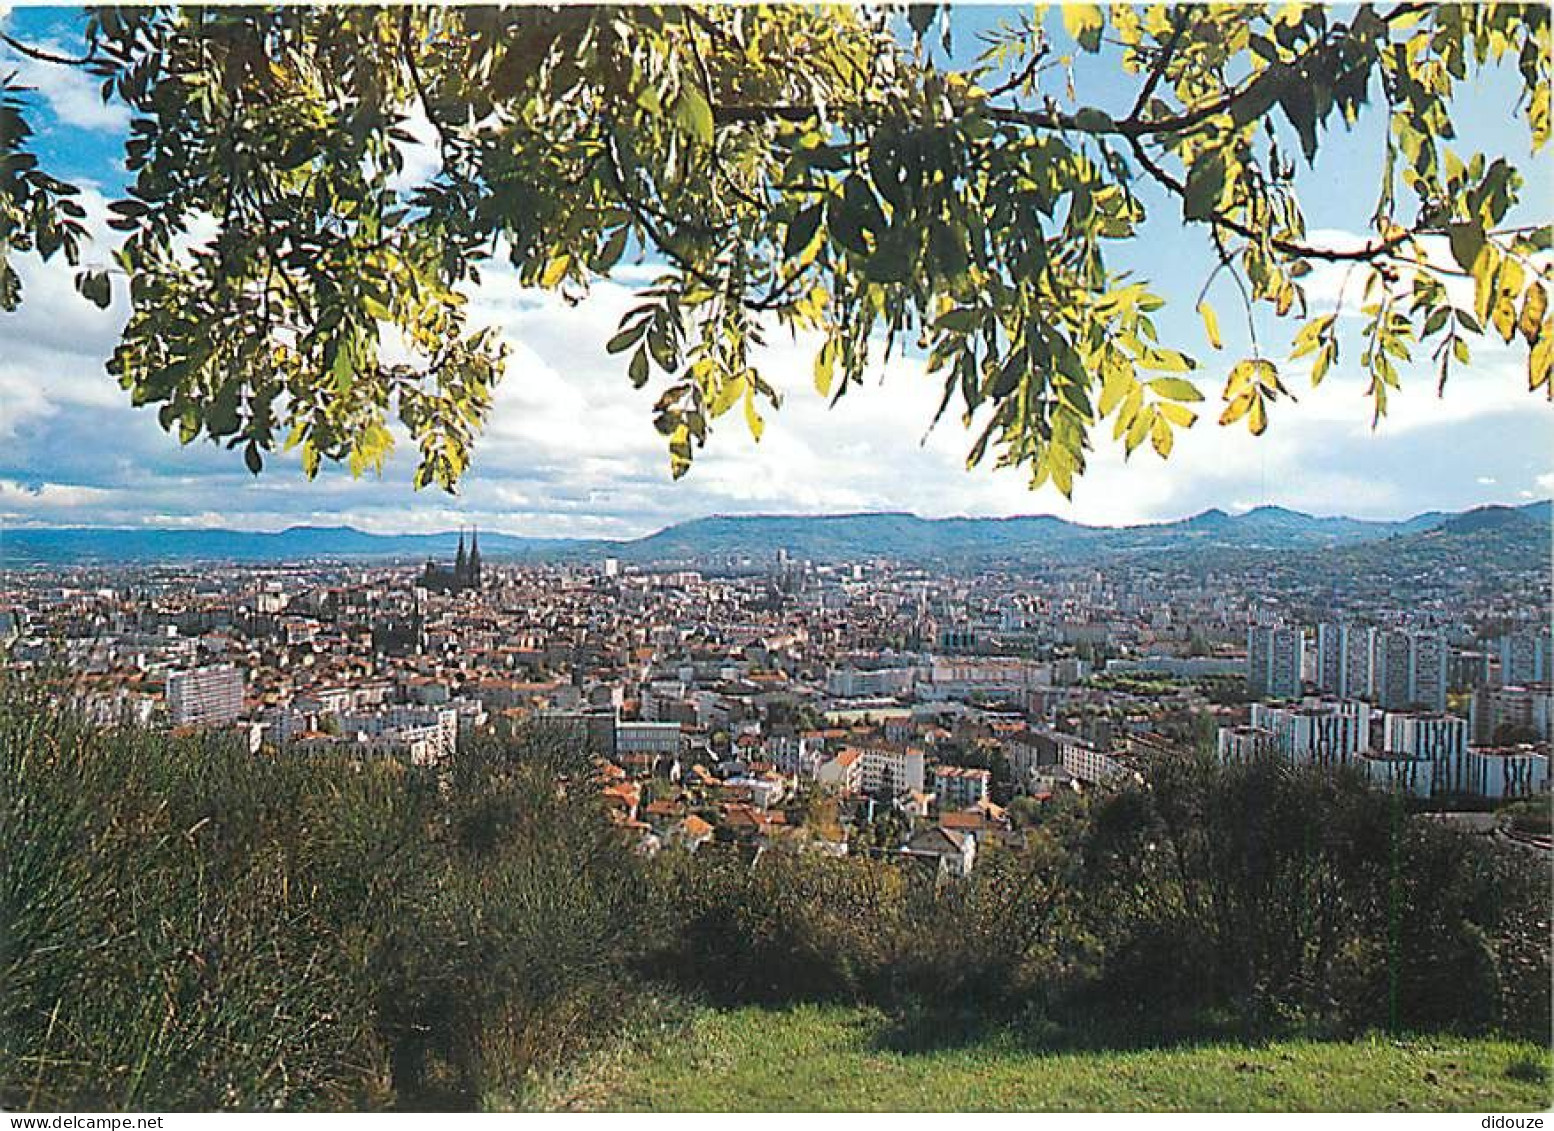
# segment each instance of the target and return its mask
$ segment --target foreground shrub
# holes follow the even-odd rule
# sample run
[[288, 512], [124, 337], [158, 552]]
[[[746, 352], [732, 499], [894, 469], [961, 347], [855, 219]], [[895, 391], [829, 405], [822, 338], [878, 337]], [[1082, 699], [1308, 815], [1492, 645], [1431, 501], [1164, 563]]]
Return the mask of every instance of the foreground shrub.
[[219, 740], [83, 728], [36, 696], [11, 687], [0, 706], [0, 1102], [6, 1106], [192, 1109], [341, 1108], [473, 1102], [497, 1080], [505, 1088], [609, 1028], [624, 1003], [620, 973], [633, 930], [635, 865], [590, 804], [557, 798], [554, 764], [498, 751], [468, 759], [454, 782], [391, 762], [312, 756], [256, 758]]
[[1078, 845], [1086, 863], [1078, 905], [1092, 932], [1104, 940], [1101, 974], [1087, 990], [1086, 999], [1179, 1013], [1231, 1008], [1253, 1029], [1300, 1022], [1348, 1031], [1375, 1027], [1478, 1030], [1495, 1027], [1547, 1040], [1549, 894], [1546, 861], [1407, 813], [1400, 799], [1370, 789], [1358, 778], [1266, 762], [1226, 769], [1204, 759], [1158, 764], [1143, 783], [1102, 798], [1092, 805]]

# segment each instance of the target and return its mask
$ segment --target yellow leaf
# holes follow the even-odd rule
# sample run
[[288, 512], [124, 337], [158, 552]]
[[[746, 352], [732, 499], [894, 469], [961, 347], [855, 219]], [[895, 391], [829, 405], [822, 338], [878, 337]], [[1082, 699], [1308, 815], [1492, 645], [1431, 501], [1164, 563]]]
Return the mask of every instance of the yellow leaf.
[[1475, 285], [1475, 314], [1480, 324], [1488, 320], [1496, 295], [1495, 283], [1499, 265], [1499, 257], [1492, 244], [1486, 242], [1479, 250], [1472, 265], [1471, 272]]
[[1258, 397], [1252, 403], [1249, 414], [1249, 429], [1254, 436], [1261, 436], [1266, 429], [1267, 423], [1266, 409], [1262, 398]]
[[1231, 399], [1227, 405], [1219, 421], [1222, 426], [1231, 424], [1245, 415], [1255, 399], [1254, 394], [1247, 392], [1243, 392]]
[[1503, 294], [1495, 301], [1492, 317], [1493, 325], [1507, 343], [1511, 341], [1517, 330], [1517, 318], [1515, 305], [1511, 298]]
[[1554, 400], [1554, 382], [1550, 382], [1551, 365], [1554, 365], [1554, 321], [1544, 322], [1543, 332], [1530, 352], [1529, 361], [1529, 389], [1535, 391], [1542, 387], [1547, 387], [1550, 397]]
[[757, 411], [752, 387], [747, 384], [744, 405], [746, 421], [754, 441], [760, 441], [764, 432], [764, 421]]
[[816, 358], [814, 368], [814, 380], [816, 389], [823, 398], [830, 395], [834, 372], [834, 349], [832, 341], [828, 339], [823, 345]]
[[1065, 27], [1069, 33], [1086, 51], [1093, 52], [1098, 48], [1101, 34], [1104, 24], [1104, 17], [1099, 5], [1088, 3], [1064, 3], [1063, 8], [1063, 19]]
[[710, 401], [709, 410], [714, 417], [720, 417], [729, 410], [738, 399], [746, 393], [746, 380], [742, 377], [736, 377], [724, 381], [716, 390]]
[[1197, 402], [1203, 399], [1202, 393], [1189, 381], [1178, 378], [1157, 378], [1149, 382], [1149, 388], [1156, 396], [1175, 401]]
[[1217, 350], [1223, 349], [1216, 311], [1205, 301], [1201, 301], [1197, 308], [1203, 320], [1208, 339], [1212, 347]]
[[571, 257], [567, 255], [562, 255], [550, 261], [541, 276], [541, 285], [546, 288], [552, 288], [558, 285], [565, 277], [571, 265]]
[[1157, 416], [1151, 428], [1151, 441], [1157, 453], [1163, 458], [1169, 457], [1174, 443], [1173, 433], [1167, 421]]
[[1534, 345], [1537, 339], [1538, 331], [1547, 310], [1547, 298], [1545, 290], [1541, 283], [1535, 281], [1529, 288], [1524, 300], [1519, 320], [1519, 328], [1522, 335], [1529, 345]]

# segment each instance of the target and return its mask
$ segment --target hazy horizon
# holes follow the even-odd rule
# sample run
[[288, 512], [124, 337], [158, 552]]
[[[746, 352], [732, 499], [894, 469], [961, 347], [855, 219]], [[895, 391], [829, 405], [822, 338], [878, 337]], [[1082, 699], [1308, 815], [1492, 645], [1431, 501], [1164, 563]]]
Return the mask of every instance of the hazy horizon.
[[713, 512], [684, 518], [635, 534], [618, 536], [598, 535], [534, 534], [498, 525], [466, 523], [441, 529], [394, 529], [370, 528], [347, 522], [294, 522], [268, 527], [229, 526], [218, 523], [194, 525], [76, 524], [8, 521], [0, 515], [0, 539], [7, 528], [20, 530], [83, 531], [120, 531], [185, 533], [218, 532], [261, 535], [300, 530], [349, 530], [377, 537], [420, 537], [455, 536], [463, 530], [476, 529], [483, 533], [536, 540], [573, 541], [634, 541], [674, 527], [705, 521], [723, 519], [843, 519], [885, 515], [902, 516], [926, 522], [953, 521], [1005, 521], [1039, 518], [1054, 518], [1072, 525], [1104, 529], [1173, 525], [1216, 512], [1235, 518], [1265, 510], [1299, 514], [1315, 520], [1347, 520], [1380, 523], [1401, 523], [1432, 513], [1452, 514], [1492, 508], [1524, 508], [1554, 502], [1552, 497], [1503, 501], [1492, 500], [1459, 508], [1440, 506], [1387, 516], [1355, 516], [1338, 511], [1312, 512], [1268, 503], [1240, 509], [1214, 505], [1189, 513], [1129, 523], [1090, 522], [1037, 512], [1005, 514], [976, 514], [966, 513], [924, 514], [905, 509], [875, 509], [844, 511], [783, 511]]

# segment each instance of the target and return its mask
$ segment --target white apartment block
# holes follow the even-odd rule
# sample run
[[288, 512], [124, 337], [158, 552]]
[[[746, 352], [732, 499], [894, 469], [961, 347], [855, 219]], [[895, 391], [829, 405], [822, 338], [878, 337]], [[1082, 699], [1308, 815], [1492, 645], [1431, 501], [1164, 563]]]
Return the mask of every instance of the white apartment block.
[[170, 718], [173, 726], [216, 726], [236, 720], [243, 710], [244, 678], [231, 663], [207, 666], [170, 674], [167, 681], [167, 701]]
[[925, 784], [925, 758], [923, 750], [910, 747], [898, 749], [880, 746], [858, 747], [860, 758], [862, 791], [870, 793], [886, 793], [894, 797], [909, 790], [922, 792]]
[[1355, 754], [1369, 746], [1370, 708], [1368, 704], [1355, 700], [1323, 700], [1307, 699], [1298, 705], [1284, 706], [1253, 704], [1251, 712], [1251, 727], [1272, 731], [1277, 750], [1292, 763], [1331, 766], [1347, 764]]
[[916, 680], [917, 669], [910, 667], [901, 667], [861, 670], [850, 666], [828, 671], [826, 681], [826, 693], [837, 698], [868, 698], [891, 697], [910, 693]]
[[1428, 758], [1392, 752], [1380, 753], [1362, 751], [1356, 757], [1356, 763], [1373, 786], [1389, 791], [1399, 792], [1411, 797], [1428, 799], [1435, 790], [1435, 763]]
[[1255, 726], [1219, 727], [1216, 742], [1218, 759], [1223, 764], [1243, 764], [1276, 755], [1279, 751], [1277, 737], [1272, 730]]
[[1504, 727], [1510, 727], [1526, 736], [1533, 736], [1545, 742], [1551, 738], [1551, 724], [1554, 720], [1554, 689], [1548, 684], [1529, 686], [1508, 686], [1476, 689], [1470, 704], [1470, 727], [1473, 743], [1492, 746], [1497, 740], [1497, 733]]
[[618, 720], [615, 725], [615, 750], [618, 755], [631, 755], [676, 756], [680, 752], [681, 728], [677, 722], [622, 721]]
[[449, 707], [424, 707], [397, 705], [360, 713], [341, 715], [338, 719], [342, 737], [373, 753], [406, 753], [418, 764], [432, 764], [452, 756], [456, 750], [459, 733], [459, 716], [456, 709]]
[[1372, 628], [1346, 624], [1324, 623], [1317, 627], [1317, 655], [1315, 667], [1315, 682], [1322, 692], [1341, 698], [1368, 698], [1372, 693], [1372, 666], [1375, 632]]
[[1431, 711], [1444, 711], [1446, 705], [1448, 656], [1449, 650], [1444, 634], [1433, 632], [1384, 631], [1376, 635], [1373, 665], [1373, 701], [1384, 709], [1401, 711], [1419, 708]]
[[1490, 800], [1497, 800], [1526, 797], [1546, 791], [1549, 784], [1549, 753], [1530, 744], [1511, 747], [1469, 747], [1466, 757], [1466, 792]]
[[1247, 630], [1247, 688], [1251, 696], [1279, 699], [1299, 699], [1302, 690], [1301, 677], [1304, 646], [1303, 632], [1298, 629], [1253, 626]]
[[781, 773], [806, 778], [817, 778], [821, 764], [825, 761], [823, 745], [820, 741], [792, 735], [775, 735], [765, 738], [762, 747], [762, 756]]
[[1523, 632], [1504, 636], [1496, 643], [1500, 664], [1500, 682], [1505, 685], [1518, 685], [1547, 682], [1551, 679], [1550, 633], [1546, 629], [1540, 632]]
[[1433, 790], [1443, 793], [1464, 791], [1464, 757], [1468, 746], [1469, 730], [1467, 720], [1454, 715], [1389, 712], [1385, 715], [1383, 727], [1383, 752], [1426, 759], [1432, 763]]
[[1122, 762], [1078, 740], [1065, 740], [1060, 747], [1060, 759], [1064, 772], [1073, 778], [1087, 784], [1104, 783], [1126, 774], [1129, 770]]

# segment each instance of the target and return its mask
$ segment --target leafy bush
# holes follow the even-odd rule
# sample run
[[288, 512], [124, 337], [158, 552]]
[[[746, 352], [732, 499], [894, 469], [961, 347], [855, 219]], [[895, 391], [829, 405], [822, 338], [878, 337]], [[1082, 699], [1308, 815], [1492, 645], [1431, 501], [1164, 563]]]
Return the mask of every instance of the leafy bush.
[[1202, 760], [1167, 762], [1153, 768], [1148, 785], [1129, 787], [1094, 804], [1081, 837], [1086, 877], [1077, 902], [1104, 946], [1101, 977], [1088, 989], [1092, 998], [1147, 1003], [1151, 1010], [1235, 1009], [1250, 1028], [1286, 1025], [1292, 1018], [1320, 1028], [1502, 1028], [1547, 1039], [1549, 891], [1527, 855], [1407, 814], [1400, 798], [1371, 790], [1359, 778], [1267, 762], [1228, 768]]
[[954, 881], [897, 860], [715, 845], [639, 858], [596, 806], [582, 756], [554, 735], [463, 751], [447, 773], [335, 756], [254, 757], [217, 739], [89, 729], [14, 684], [0, 691], [0, 1106], [185, 1109], [476, 1106], [492, 1097], [519, 1098], [530, 1083], [616, 1035], [641, 1001], [670, 986], [730, 1003], [827, 999], [880, 1004], [936, 1033], [997, 1014], [1032, 1032], [1080, 1031], [1102, 1016], [1141, 1035], [1232, 1024], [1242, 1030], [1495, 1029], [1549, 1039], [1550, 915], [1546, 857], [1419, 818], [1357, 779], [1266, 764], [1226, 769], [1201, 761], [1163, 761], [1140, 783], [1054, 809], [1010, 847], [984, 843], [972, 877]]
[[0, 710], [0, 1100], [6, 1106], [192, 1109], [333, 1108], [473, 1102], [495, 1087], [508, 1088], [607, 1031], [625, 1005], [621, 973], [637, 912], [638, 871], [592, 804], [558, 799], [553, 759], [517, 760], [493, 751], [464, 760], [454, 782], [383, 759], [361, 763], [327, 755], [258, 759], [219, 740], [83, 728], [32, 693], [8, 686]]

